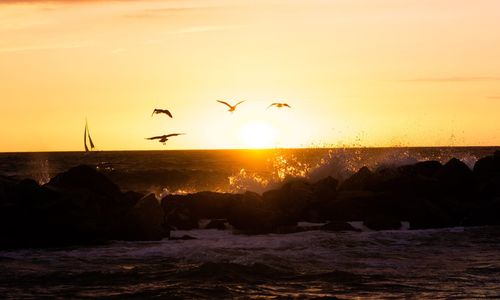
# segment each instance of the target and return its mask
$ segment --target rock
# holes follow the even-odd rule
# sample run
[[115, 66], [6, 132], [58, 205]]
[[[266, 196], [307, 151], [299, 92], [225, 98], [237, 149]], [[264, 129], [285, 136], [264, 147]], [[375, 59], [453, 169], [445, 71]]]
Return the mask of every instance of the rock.
[[125, 224], [127, 224], [125, 232], [128, 233], [122, 238], [125, 240], [159, 240], [167, 236], [169, 234], [165, 232], [164, 221], [164, 216], [163, 211], [159, 203], [154, 194], [149, 194], [138, 201], [130, 212]]
[[373, 219], [364, 221], [363, 224], [367, 227], [371, 229], [379, 231], [380, 230], [397, 230], [401, 229], [402, 226], [401, 221], [392, 219], [378, 218], [380, 219]]
[[415, 176], [420, 176], [425, 177], [434, 178], [443, 165], [440, 162], [431, 160], [432, 161], [425, 161], [419, 162], [415, 164], [402, 166], [398, 168], [399, 172], [406, 175]]
[[408, 219], [410, 223], [410, 229], [420, 229], [443, 228], [455, 226], [459, 225], [456, 219], [459, 219], [459, 217], [454, 218], [450, 212], [446, 208], [447, 205], [436, 203], [428, 199], [416, 198], [408, 204], [409, 213]]
[[262, 197], [257, 194], [248, 192], [243, 195], [243, 198], [234, 205], [227, 219], [229, 223], [237, 230], [243, 231], [247, 233], [255, 234], [272, 232], [281, 226], [296, 225], [296, 222], [290, 221], [290, 219], [279, 211], [270, 209], [268, 204], [264, 203], [263, 197]]
[[169, 240], [194, 240], [197, 238], [188, 235], [184, 235], [180, 237], [170, 237]]
[[335, 222], [330, 222], [320, 227], [321, 230], [326, 231], [354, 231], [358, 232], [361, 231], [361, 230], [354, 227], [350, 224], [346, 222], [337, 222], [333, 221]]
[[167, 218], [168, 224], [178, 229], [188, 230], [198, 228], [199, 221], [203, 219], [227, 219], [233, 208], [245, 195], [235, 194], [211, 192], [200, 192], [198, 193], [183, 195], [168, 195], [162, 199], [161, 204]]
[[327, 177], [316, 182], [312, 186], [315, 197], [317, 202], [325, 202], [330, 201], [334, 199], [337, 193], [337, 188], [339, 183], [338, 180], [337, 180], [330, 176]]
[[4, 239], [3, 247], [35, 247], [58, 246], [98, 243], [109, 240], [156, 240], [164, 236], [163, 219], [163, 211], [152, 195], [142, 198], [141, 194], [133, 192], [121, 193], [120, 189], [104, 175], [98, 172], [94, 168], [86, 166], [78, 166], [55, 176], [47, 185], [39, 186], [34, 180], [23, 180], [17, 183], [10, 183], [7, 189], [2, 188], [4, 180], [0, 180], [0, 190], [5, 197], [0, 202], [0, 232]]
[[314, 194], [313, 185], [303, 180], [293, 180], [284, 184], [281, 188], [265, 192], [262, 196], [264, 205], [266, 205], [269, 210], [282, 214], [286, 218], [290, 219], [291, 223], [297, 222], [301, 217], [303, 210], [309, 205], [317, 201], [316, 195]]
[[496, 151], [494, 155], [484, 157], [478, 160], [475, 164], [473, 170], [474, 173], [479, 179], [484, 180], [496, 176], [500, 176], [500, 151]]
[[496, 225], [500, 225], [500, 196], [488, 200], [482, 201], [482, 203], [469, 211], [468, 212], [461, 225], [468, 226], [473, 226]]
[[374, 177], [374, 174], [367, 168], [369, 167], [364, 166], [354, 174], [343, 182], [340, 187], [339, 190], [343, 191], [346, 190], [365, 190], [366, 187], [370, 184]]
[[438, 180], [448, 192], [460, 198], [470, 200], [470, 194], [474, 191], [475, 187], [475, 181], [473, 173], [466, 164], [455, 158], [453, 158], [445, 164], [438, 172], [436, 176]]
[[192, 215], [193, 218], [198, 220], [203, 219], [222, 219], [226, 218], [234, 204], [242, 198], [242, 195], [238, 194], [211, 192], [204, 191], [192, 194], [182, 195], [168, 195], [161, 200], [162, 206], [166, 214], [169, 214], [171, 210], [183, 208]]
[[60, 191], [61, 190], [71, 191], [86, 190], [93, 194], [100, 195], [109, 200], [116, 200], [121, 198], [120, 188], [110, 180], [103, 174], [97, 171], [93, 167], [86, 165], [82, 165], [71, 168], [67, 171], [57, 175], [48, 182], [45, 186], [51, 189]]
[[212, 219], [214, 220], [210, 220], [210, 221], [205, 227], [205, 229], [210, 229], [225, 230], [226, 228], [226, 224], [227, 220], [223, 219]]

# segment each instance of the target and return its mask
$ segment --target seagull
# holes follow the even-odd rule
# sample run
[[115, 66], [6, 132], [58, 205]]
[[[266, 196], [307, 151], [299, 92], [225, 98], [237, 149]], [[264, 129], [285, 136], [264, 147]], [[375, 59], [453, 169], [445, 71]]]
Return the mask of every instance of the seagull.
[[278, 108], [286, 107], [291, 108], [291, 106], [286, 103], [272, 103], [272, 104], [268, 106], [268, 108], [272, 106], [276, 106]]
[[184, 135], [186, 133], [173, 133], [171, 134], [159, 136], [156, 136], [148, 138], [144, 138], [148, 140], [154, 140], [158, 139], [160, 143], [161, 143], [165, 145], [166, 141], [168, 141], [168, 138], [174, 136]]
[[163, 109], [154, 109], [154, 110], [151, 116], [153, 116], [155, 114], [159, 114], [163, 113], [167, 115], [171, 118], [173, 118], [173, 117], [169, 110]]
[[236, 104], [233, 106], [224, 101], [218, 100], [217, 101], [217, 102], [224, 104], [229, 107], [229, 110], [227, 111], [231, 112], [235, 111], [236, 107], [243, 102], [244, 102], [246, 101], [241, 101]]

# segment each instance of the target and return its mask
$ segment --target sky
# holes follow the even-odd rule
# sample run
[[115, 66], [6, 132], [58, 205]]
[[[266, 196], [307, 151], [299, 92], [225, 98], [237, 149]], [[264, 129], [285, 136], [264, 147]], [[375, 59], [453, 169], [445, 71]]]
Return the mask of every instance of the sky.
[[[0, 0], [0, 152], [35, 151], [82, 151], [85, 118], [98, 150], [210, 149], [266, 147], [409, 146], [496, 146], [500, 142], [500, 0], [282, 0], [153, 0], [133, 1], [79, 0], [36, 1]], [[171, 133], [186, 133], [170, 139], [165, 145], [144, 138]], [[216, 99], [234, 103], [245, 100], [232, 114]], [[154, 108], [169, 109], [174, 116], [150, 115]], [[292, 108], [267, 108], [273, 102], [287, 102]]]

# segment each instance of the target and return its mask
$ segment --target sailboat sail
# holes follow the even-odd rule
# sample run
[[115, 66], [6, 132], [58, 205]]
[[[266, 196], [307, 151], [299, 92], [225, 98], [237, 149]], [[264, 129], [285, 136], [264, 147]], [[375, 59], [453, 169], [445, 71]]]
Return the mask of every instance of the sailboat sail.
[[[84, 135], [84, 143], [85, 151], [87, 152], [94, 149], [95, 147], [95, 146], [90, 135], [90, 131], [89, 131], [87, 122], [86, 120]], [[90, 146], [90, 150], [87, 144], [87, 136], [89, 141]]]
[[87, 144], [87, 125], [86, 123], [84, 134], [84, 142], [85, 152], [88, 152], [89, 150]]
[[95, 148], [94, 144], [90, 135], [90, 131], [87, 129], [88, 136], [91, 149], [94, 149]]

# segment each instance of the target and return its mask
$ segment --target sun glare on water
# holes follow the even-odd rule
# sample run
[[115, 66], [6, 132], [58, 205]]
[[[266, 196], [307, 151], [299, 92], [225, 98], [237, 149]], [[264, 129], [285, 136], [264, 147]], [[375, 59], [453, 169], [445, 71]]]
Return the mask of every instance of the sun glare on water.
[[278, 132], [273, 126], [268, 123], [261, 121], [253, 121], [242, 126], [239, 133], [240, 138], [245, 147], [250, 148], [273, 148], [276, 144], [276, 140]]

